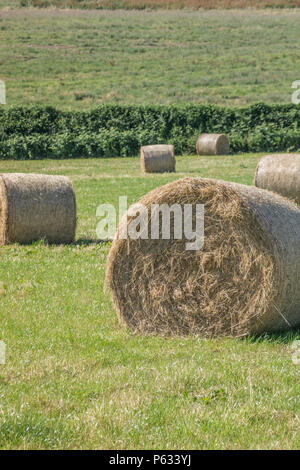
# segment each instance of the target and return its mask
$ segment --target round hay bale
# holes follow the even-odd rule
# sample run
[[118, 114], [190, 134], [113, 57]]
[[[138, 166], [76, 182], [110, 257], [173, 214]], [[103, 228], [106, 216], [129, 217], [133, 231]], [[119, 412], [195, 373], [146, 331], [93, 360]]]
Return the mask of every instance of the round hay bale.
[[199, 136], [196, 145], [196, 150], [198, 155], [224, 155], [229, 154], [230, 146], [228, 137], [224, 134], [210, 134], [204, 133]]
[[175, 172], [175, 165], [174, 146], [161, 144], [162, 145], [156, 145], [142, 146], [140, 150], [141, 169], [145, 173]]
[[[242, 336], [290, 328], [300, 323], [300, 211], [296, 205], [281, 196], [253, 187], [202, 178], [185, 178], [155, 189], [143, 197], [140, 202], [148, 208], [148, 223], [150, 232], [152, 204], [192, 204], [193, 208], [198, 204], [204, 204], [204, 247], [197, 251], [186, 251], [186, 239], [175, 239], [172, 231], [170, 240], [162, 239], [160, 226], [158, 239], [121, 239], [119, 227], [108, 258], [106, 281], [111, 290], [114, 304], [120, 320], [133, 330], [146, 333], [215, 335], [222, 336]], [[127, 228], [133, 218], [128, 217]]]
[[300, 154], [275, 154], [262, 157], [257, 166], [255, 177], [255, 186], [275, 192], [292, 199], [300, 205]]
[[50, 242], [57, 243], [68, 243], [73, 241], [75, 236], [76, 222], [76, 205], [75, 194], [70, 179], [64, 176], [13, 173], [11, 174], [0, 174], [0, 244], [15, 243], [28, 243], [43, 238]]

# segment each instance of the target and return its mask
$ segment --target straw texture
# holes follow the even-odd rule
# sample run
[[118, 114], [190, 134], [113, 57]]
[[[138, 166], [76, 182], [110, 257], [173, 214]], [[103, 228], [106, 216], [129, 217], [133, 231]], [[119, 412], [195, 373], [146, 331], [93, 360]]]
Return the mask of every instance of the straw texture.
[[[186, 239], [178, 240], [171, 236], [171, 240], [157, 239], [121, 239], [118, 232], [113, 244], [108, 259], [106, 280], [111, 290], [114, 304], [120, 320], [133, 330], [147, 333], [178, 334], [198, 334], [206, 336], [244, 336], [250, 334], [286, 329], [300, 324], [300, 211], [296, 205], [278, 195], [253, 187], [202, 178], [185, 178], [158, 188], [143, 197], [140, 202], [148, 208], [150, 226], [151, 204], [193, 204], [205, 204], [205, 238], [203, 250], [188, 252], [185, 248]], [[128, 217], [128, 225], [133, 218]]]
[[205, 133], [200, 135], [197, 141], [196, 146], [196, 150], [198, 155], [225, 155], [229, 153], [230, 147], [229, 141], [228, 137], [224, 134], [207, 134]]
[[143, 172], [148, 173], [173, 172], [175, 172], [175, 166], [174, 145], [151, 145], [141, 147], [140, 152], [141, 168]]
[[257, 166], [255, 178], [255, 186], [275, 192], [294, 200], [296, 203], [300, 204], [300, 154], [275, 154], [273, 155], [267, 155], [261, 158]]
[[76, 205], [75, 196], [71, 181], [67, 177], [46, 175], [14, 173], [16, 174], [0, 174], [0, 245], [14, 242], [27, 243], [43, 238], [50, 242], [57, 243], [65, 243], [72, 242], [75, 236], [76, 222]]

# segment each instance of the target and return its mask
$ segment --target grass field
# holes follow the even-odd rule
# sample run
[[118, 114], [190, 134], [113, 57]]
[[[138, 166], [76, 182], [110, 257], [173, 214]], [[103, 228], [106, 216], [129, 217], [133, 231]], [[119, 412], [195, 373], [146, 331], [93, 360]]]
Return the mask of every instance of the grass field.
[[0, 79], [5, 80], [7, 91], [7, 104], [34, 104], [39, 103], [57, 106], [64, 109], [87, 109], [102, 103], [212, 103], [231, 105], [242, 105], [261, 100], [268, 103], [291, 103], [291, 84], [299, 78], [300, 59], [296, 46], [299, 36], [300, 10], [198, 11], [101, 11], [20, 9], [16, 10], [0, 10]]
[[[136, 335], [119, 326], [109, 293], [104, 289], [105, 267], [110, 244], [96, 241], [96, 209], [100, 203], [118, 204], [118, 196], [127, 195], [129, 205], [155, 187], [184, 176], [204, 176], [251, 184], [259, 155], [238, 155], [225, 157], [177, 157], [177, 174], [141, 176], [138, 159], [134, 158], [20, 161], [1, 161], [0, 171], [63, 174], [71, 177], [76, 191], [78, 208], [78, 225], [76, 242], [68, 246], [50, 246], [42, 242], [21, 246], [17, 244], [0, 248], [0, 339], [6, 342], [6, 364], [0, 364], [0, 449], [300, 449], [300, 366], [292, 362], [292, 342], [300, 337], [300, 330], [248, 339], [165, 338]], [[299, 39], [300, 9], [192, 11], [185, 10], [131, 11], [31, 9], [19, 8], [20, 0], [0, 0], [0, 79], [6, 82], [8, 105], [46, 104], [65, 109], [82, 110], [104, 103], [212, 103], [238, 106], [261, 100], [268, 103], [287, 103], [291, 101], [291, 83], [299, 78], [300, 59], [296, 46]], [[161, 6], [161, 0], [119, 0], [112, 6], [157, 8]], [[169, 7], [211, 7], [212, 0], [169, 0]], [[239, 0], [238, 6], [266, 6], [271, 1]], [[299, 1], [275, 0], [276, 7], [300, 5]], [[230, 9], [234, 3], [229, 0], [218, 0], [213, 4]], [[62, 6], [79, 6], [78, 0], [65, 0]], [[34, 0], [37, 6], [51, 3], [46, 0]]]
[[287, 8], [300, 7], [300, 0], [211, 0], [0, 0], [0, 6], [2, 1], [5, 6], [15, 5], [20, 6], [30, 6], [43, 8], [46, 7], [73, 8], [91, 9], [96, 8], [101, 9], [105, 8], [110, 9], [116, 9], [120, 8], [129, 9], [154, 9], [163, 8], [180, 9], [184, 8], [197, 9], [210, 9], [223, 8], [227, 9], [238, 8]]
[[96, 207], [103, 202], [117, 203], [119, 195], [128, 195], [129, 203], [137, 201], [142, 194], [157, 186], [185, 175], [221, 178], [251, 184], [258, 155], [243, 155], [230, 157], [178, 157], [177, 174], [141, 176], [138, 160], [133, 158], [112, 159], [20, 162], [1, 162], [1, 171], [39, 172], [70, 175], [76, 189], [78, 205], [78, 230], [76, 243], [69, 246], [50, 246], [40, 243], [25, 246], [13, 245], [1, 248], [0, 281], [0, 338], [7, 343], [7, 363], [0, 366], [0, 447], [19, 449], [55, 448], [164, 449], [241, 449], [295, 449], [300, 447], [299, 379], [300, 367], [292, 363], [291, 341], [300, 337], [300, 331], [246, 340], [220, 339], [145, 337], [133, 334], [118, 326], [108, 292], [103, 290], [105, 266], [109, 245], [95, 241]]

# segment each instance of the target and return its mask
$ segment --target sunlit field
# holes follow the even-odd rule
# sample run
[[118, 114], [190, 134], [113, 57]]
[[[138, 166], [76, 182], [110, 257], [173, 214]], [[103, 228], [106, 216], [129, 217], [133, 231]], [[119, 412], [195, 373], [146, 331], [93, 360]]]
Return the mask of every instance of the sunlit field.
[[20, 9], [16, 10], [0, 10], [0, 78], [6, 82], [8, 105], [14, 104], [23, 105], [38, 104], [53, 105], [63, 109], [85, 109], [105, 103], [129, 104], [206, 103], [237, 106], [260, 101], [271, 103], [291, 103], [292, 83], [299, 78], [300, 60], [296, 45], [299, 38], [300, 10], [198, 11], [108, 11]]
[[[76, 239], [71, 245], [49, 245], [43, 240], [27, 245], [12, 244], [0, 247], [0, 340], [6, 344], [5, 361], [0, 349], [0, 449], [300, 449], [300, 367], [295, 341], [300, 339], [300, 329], [243, 339], [151, 336], [135, 334], [120, 325], [108, 291], [104, 284], [107, 258], [111, 242], [97, 239], [97, 206], [109, 202], [118, 209], [119, 196], [127, 196], [129, 205], [154, 188], [186, 176], [215, 178], [252, 185], [259, 154], [201, 157], [194, 155], [176, 156], [176, 174], [142, 174], [138, 157], [112, 158], [111, 151], [104, 153], [108, 158], [68, 159], [71, 141], [52, 140], [61, 149], [56, 154], [61, 160], [46, 159], [47, 153], [41, 149], [42, 160], [0, 160], [0, 171], [65, 175], [71, 178], [76, 193], [78, 217]], [[299, 34], [300, 0], [240, 0], [236, 2], [228, 0], [102, 0], [0, 0], [0, 80], [6, 82], [6, 107], [40, 105], [71, 111], [88, 110], [103, 104], [163, 105], [170, 104], [213, 104], [238, 107], [261, 101], [268, 104], [291, 103], [292, 83], [300, 78]], [[298, 133], [293, 107], [274, 125], [264, 118], [263, 106], [258, 104], [256, 114], [238, 128], [240, 133], [249, 133], [252, 153], [255, 142], [277, 145], [288, 135], [286, 150], [297, 150]], [[31, 119], [17, 112], [0, 131], [2, 142], [11, 141], [10, 158], [37, 158], [41, 155], [33, 152]], [[74, 118], [76, 136], [89, 145], [102, 138], [97, 127], [89, 135]], [[152, 121], [148, 116], [148, 125], [153, 137], [159, 116]], [[48, 133], [50, 120], [45, 119], [41, 132]], [[23, 143], [23, 130], [18, 135], [16, 119], [20, 128], [29, 130]], [[114, 117], [110, 124], [122, 127]], [[135, 116], [130, 132], [135, 133]], [[106, 133], [113, 136], [113, 126]], [[261, 123], [256, 130], [255, 118]]]
[[187, 175], [220, 178], [251, 184], [259, 155], [241, 155], [228, 157], [177, 157], [177, 174], [141, 176], [138, 158], [20, 162], [1, 162], [1, 171], [64, 174], [72, 179], [76, 191], [78, 208], [78, 226], [76, 242], [68, 246], [49, 246], [41, 242], [26, 246], [12, 245], [1, 248], [0, 281], [0, 337], [7, 344], [6, 364], [0, 366], [0, 447], [19, 449], [87, 449], [184, 449], [242, 449], [297, 449], [300, 445], [299, 384], [300, 366], [292, 362], [292, 342], [300, 337], [299, 330], [281, 334], [241, 340], [233, 339], [169, 338], [134, 335], [119, 325], [108, 293], [104, 288], [105, 266], [110, 243], [102, 243], [96, 240], [97, 206], [106, 201], [117, 205], [119, 195], [128, 195], [128, 203], [136, 202], [145, 192], [170, 181]]

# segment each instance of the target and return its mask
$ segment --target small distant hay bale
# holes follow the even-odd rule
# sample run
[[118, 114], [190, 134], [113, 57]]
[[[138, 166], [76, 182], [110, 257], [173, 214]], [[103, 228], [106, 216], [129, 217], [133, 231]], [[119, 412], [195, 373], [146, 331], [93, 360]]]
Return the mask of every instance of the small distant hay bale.
[[[162, 239], [160, 226], [160, 239], [140, 239], [122, 239], [117, 231], [108, 259], [106, 281], [111, 290], [114, 304], [120, 320], [133, 331], [151, 334], [199, 334], [205, 336], [242, 336], [287, 329], [300, 324], [300, 210], [296, 205], [281, 196], [253, 187], [202, 178], [184, 178], [155, 189], [140, 200], [148, 210], [148, 224], [151, 225], [151, 204], [193, 204], [205, 204], [205, 236], [203, 250], [189, 251], [185, 248], [186, 239], [175, 239], [171, 230], [171, 240]], [[128, 216], [127, 227], [133, 218]]]
[[174, 146], [161, 144], [162, 145], [156, 145], [142, 146], [140, 150], [141, 169], [145, 173], [175, 172], [175, 165]]
[[76, 222], [76, 205], [75, 194], [70, 179], [64, 176], [59, 176], [32, 174], [10, 173], [12, 174], [0, 174], [0, 245], [17, 242], [20, 243], [29, 243], [35, 240], [44, 239], [52, 243], [68, 243], [73, 241], [75, 236]]
[[199, 136], [196, 145], [196, 150], [198, 155], [225, 155], [229, 154], [230, 146], [228, 137], [224, 134], [210, 134], [204, 133]]
[[255, 177], [255, 186], [275, 192], [293, 200], [299, 204], [300, 204], [300, 154], [274, 154], [262, 157], [257, 166]]

